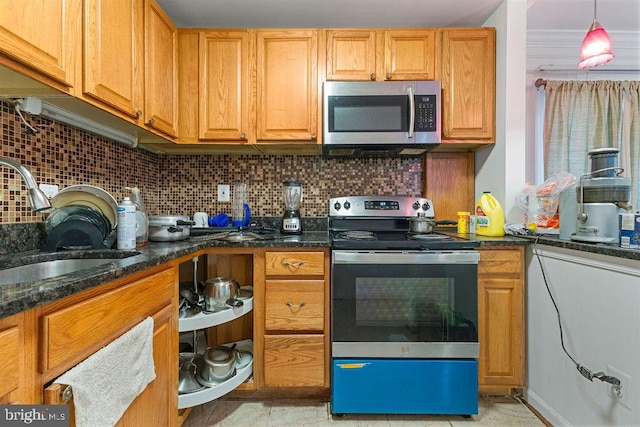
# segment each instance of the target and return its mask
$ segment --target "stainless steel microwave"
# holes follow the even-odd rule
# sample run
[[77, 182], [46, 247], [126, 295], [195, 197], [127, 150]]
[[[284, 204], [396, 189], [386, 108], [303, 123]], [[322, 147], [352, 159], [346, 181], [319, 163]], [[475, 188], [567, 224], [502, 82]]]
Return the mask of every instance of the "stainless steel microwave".
[[441, 86], [439, 81], [391, 81], [387, 82], [324, 82], [323, 99], [323, 154], [329, 157], [412, 157], [421, 156], [441, 143]]

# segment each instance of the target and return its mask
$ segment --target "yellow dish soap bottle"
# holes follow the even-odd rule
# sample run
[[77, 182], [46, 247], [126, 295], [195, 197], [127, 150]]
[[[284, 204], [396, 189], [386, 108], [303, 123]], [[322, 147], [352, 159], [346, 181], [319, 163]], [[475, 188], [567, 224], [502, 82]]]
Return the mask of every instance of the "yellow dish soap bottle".
[[476, 209], [475, 234], [482, 236], [500, 237], [505, 235], [504, 226], [504, 214], [501, 206], [497, 200], [488, 192], [484, 192], [476, 205]]

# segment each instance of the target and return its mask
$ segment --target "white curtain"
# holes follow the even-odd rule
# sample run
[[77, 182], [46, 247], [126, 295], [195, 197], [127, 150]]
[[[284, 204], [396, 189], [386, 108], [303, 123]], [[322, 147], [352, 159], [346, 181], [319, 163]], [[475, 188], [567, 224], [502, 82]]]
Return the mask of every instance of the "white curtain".
[[547, 81], [545, 92], [544, 160], [545, 179], [563, 172], [569, 172], [578, 177], [590, 170], [588, 151], [598, 148], [620, 148], [620, 167], [625, 169], [621, 175], [631, 179], [632, 185], [630, 202], [635, 209], [639, 209], [640, 190], [640, 81]]

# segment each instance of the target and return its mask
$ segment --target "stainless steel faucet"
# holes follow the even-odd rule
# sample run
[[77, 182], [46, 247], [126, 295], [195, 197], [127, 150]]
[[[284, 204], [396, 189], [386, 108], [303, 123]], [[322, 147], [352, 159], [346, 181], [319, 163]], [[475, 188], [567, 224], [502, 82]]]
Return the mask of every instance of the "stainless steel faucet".
[[0, 165], [4, 165], [14, 170], [20, 174], [29, 192], [29, 198], [31, 206], [34, 211], [40, 211], [48, 209], [51, 207], [49, 200], [45, 194], [40, 190], [32, 174], [27, 168], [11, 159], [4, 157], [0, 157]]

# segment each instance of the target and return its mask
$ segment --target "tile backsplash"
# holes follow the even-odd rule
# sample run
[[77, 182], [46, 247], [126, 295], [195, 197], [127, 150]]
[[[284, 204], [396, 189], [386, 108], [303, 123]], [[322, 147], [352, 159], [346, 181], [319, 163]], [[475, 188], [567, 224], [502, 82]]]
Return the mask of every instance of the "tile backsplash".
[[[139, 186], [144, 201], [150, 214], [192, 215], [195, 211], [203, 211], [213, 214], [223, 212], [231, 214], [231, 202], [217, 202], [217, 184], [248, 183], [250, 208], [254, 217], [267, 217], [280, 216], [284, 208], [282, 198], [282, 181], [293, 177], [302, 183], [304, 195], [301, 209], [303, 216], [315, 217], [328, 215], [328, 198], [349, 194], [420, 195], [423, 179], [423, 159], [325, 159], [320, 156], [274, 155], [158, 155], [139, 148], [133, 149], [113, 141], [73, 127], [26, 115], [26, 119], [41, 130], [37, 135], [26, 135], [26, 128], [18, 116], [8, 104], [0, 103], [0, 122], [2, 133], [0, 155], [14, 159], [29, 169], [39, 184], [57, 184], [61, 189], [74, 184], [86, 184], [101, 187], [120, 200], [127, 194], [125, 187]], [[34, 222], [43, 222], [44, 214], [31, 212], [24, 185], [20, 177], [10, 169], [0, 166], [2, 179], [0, 194], [0, 224]]]

